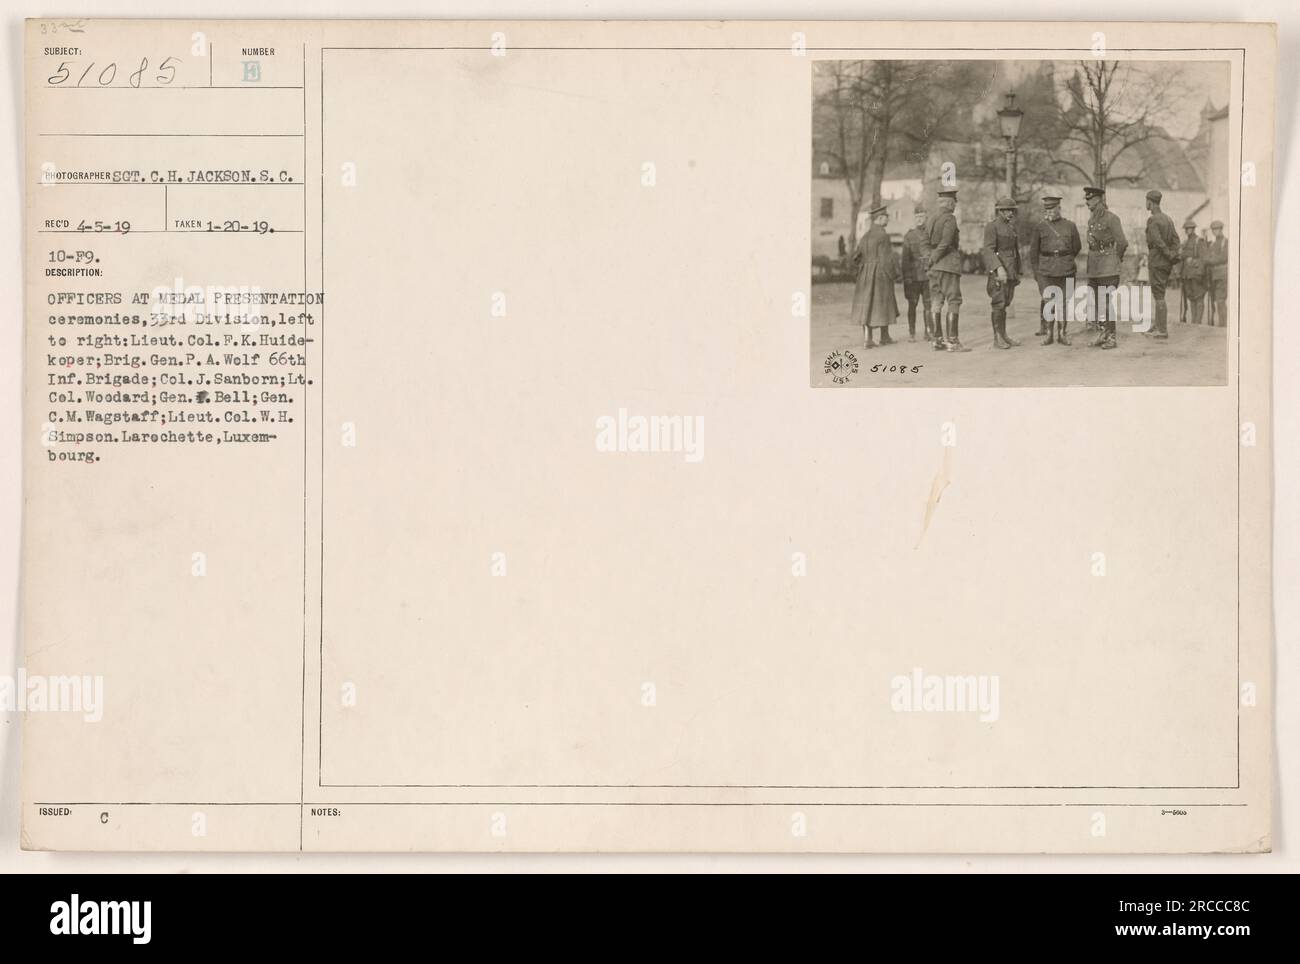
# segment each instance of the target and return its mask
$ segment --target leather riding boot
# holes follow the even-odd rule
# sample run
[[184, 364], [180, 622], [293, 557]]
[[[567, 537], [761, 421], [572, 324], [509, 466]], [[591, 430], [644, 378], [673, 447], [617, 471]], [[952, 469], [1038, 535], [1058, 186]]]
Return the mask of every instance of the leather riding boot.
[[1046, 336], [1041, 345], [1050, 345], [1054, 343], [1057, 326], [1057, 322], [1053, 319], [1045, 322], [1044, 326], [1046, 329]]
[[992, 346], [996, 349], [1003, 349], [1011, 347], [1002, 339], [1000, 315], [1003, 313], [998, 309], [991, 309], [991, 325], [993, 333], [993, 339]]
[[934, 311], [931, 332], [933, 339], [933, 346], [935, 350], [945, 350], [946, 346], [945, 344], [943, 324], [941, 311]]
[[[1020, 342], [1011, 338], [1007, 332], [1007, 313], [1006, 309], [999, 310], [998, 327], [998, 331], [1003, 343], [1003, 347], [1010, 348], [1019, 346]], [[1045, 323], [1040, 322], [1040, 331], [1044, 329]]]
[[962, 345], [959, 338], [959, 313], [951, 311], [948, 315], [948, 325], [947, 348], [948, 352], [969, 352], [970, 350]]
[[1108, 319], [1103, 329], [1104, 335], [1103, 343], [1099, 346], [1103, 349], [1113, 349], [1117, 348], [1116, 324], [1114, 320]]
[[1057, 340], [1060, 345], [1066, 346], [1070, 346], [1072, 343], [1067, 335], [1067, 330], [1068, 322], [1062, 319], [1059, 323], [1059, 334]]

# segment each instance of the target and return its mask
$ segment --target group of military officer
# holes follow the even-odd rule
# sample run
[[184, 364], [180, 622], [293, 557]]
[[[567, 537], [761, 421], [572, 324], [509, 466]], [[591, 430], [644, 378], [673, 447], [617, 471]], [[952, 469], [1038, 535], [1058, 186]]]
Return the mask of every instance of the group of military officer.
[[[1022, 265], [1020, 241], [1016, 224], [1017, 202], [1007, 196], [996, 201], [994, 218], [985, 226], [981, 255], [988, 277], [987, 284], [995, 348], [1006, 349], [1019, 345], [1006, 331], [1007, 310], [1026, 269], [1036, 279], [1040, 294], [1039, 331], [1043, 345], [1070, 344], [1065, 300], [1083, 244], [1077, 226], [1061, 215], [1061, 196], [1043, 196], [1044, 216], [1031, 227], [1026, 265]], [[910, 337], [915, 338], [918, 303], [923, 307], [925, 337], [937, 351], [967, 352], [960, 339], [961, 264], [955, 190], [938, 191], [938, 214], [930, 219], [923, 204], [915, 206], [915, 225], [903, 236], [902, 271]], [[1212, 298], [1211, 324], [1226, 325], [1227, 245], [1220, 221], [1213, 222], [1214, 242], [1199, 239], [1193, 219], [1186, 221], [1187, 238], [1181, 244], [1172, 220], [1161, 211], [1162, 192], [1153, 189], [1146, 194], [1148, 271], [1154, 306], [1150, 335], [1158, 341], [1168, 340], [1166, 287], [1177, 267], [1184, 296], [1193, 323], [1201, 324], [1206, 294]], [[1083, 191], [1090, 214], [1087, 229], [1087, 284], [1094, 291], [1095, 309], [1091, 323], [1098, 331], [1091, 346], [1109, 350], [1117, 347], [1113, 293], [1120, 280], [1120, 269], [1128, 244], [1119, 218], [1106, 207], [1104, 187], [1086, 186]]]
[[[1180, 247], [1181, 261], [1179, 266], [1185, 319], [1194, 324], [1205, 324], [1222, 327], [1226, 326], [1228, 255], [1228, 244], [1223, 232], [1223, 222], [1218, 220], [1211, 221], [1212, 241], [1199, 237], [1195, 221], [1189, 217], [1184, 223], [1185, 237]], [[1209, 315], [1204, 311], [1209, 300]]]

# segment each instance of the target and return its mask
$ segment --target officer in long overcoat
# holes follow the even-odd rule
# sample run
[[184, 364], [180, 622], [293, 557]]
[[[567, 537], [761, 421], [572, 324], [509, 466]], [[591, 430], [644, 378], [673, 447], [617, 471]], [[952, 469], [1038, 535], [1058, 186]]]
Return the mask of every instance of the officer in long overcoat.
[[881, 206], [870, 211], [872, 226], [859, 242], [853, 258], [858, 271], [852, 307], [852, 320], [864, 328], [864, 348], [875, 348], [872, 329], [880, 329], [880, 345], [893, 344], [887, 328], [897, 319], [899, 313], [894, 288], [897, 277], [897, 269], [891, 241], [885, 227], [888, 222], [888, 208]]

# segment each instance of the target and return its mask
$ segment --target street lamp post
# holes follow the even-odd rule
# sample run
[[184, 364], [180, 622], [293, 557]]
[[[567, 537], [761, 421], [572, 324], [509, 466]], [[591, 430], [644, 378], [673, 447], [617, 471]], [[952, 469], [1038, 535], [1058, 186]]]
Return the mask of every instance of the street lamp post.
[[1007, 140], [1006, 187], [1007, 196], [1014, 200], [1016, 196], [1017, 154], [1017, 140], [1023, 116], [1023, 111], [1015, 107], [1015, 93], [1009, 90], [1006, 95], [1006, 106], [997, 112], [1002, 136]]

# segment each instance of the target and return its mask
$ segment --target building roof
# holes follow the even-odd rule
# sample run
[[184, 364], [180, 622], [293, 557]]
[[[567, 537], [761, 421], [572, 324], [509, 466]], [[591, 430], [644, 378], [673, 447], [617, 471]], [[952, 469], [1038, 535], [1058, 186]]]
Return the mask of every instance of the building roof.
[[1227, 103], [1221, 108], [1214, 108], [1212, 102], [1208, 100], [1202, 111], [1202, 116], [1205, 121], [1214, 121], [1227, 119], [1229, 112]]
[[1110, 180], [1145, 188], [1199, 192], [1204, 190], [1202, 179], [1183, 146], [1176, 141], [1161, 128], [1152, 129], [1150, 139], [1139, 142], [1119, 156], [1110, 171]]

